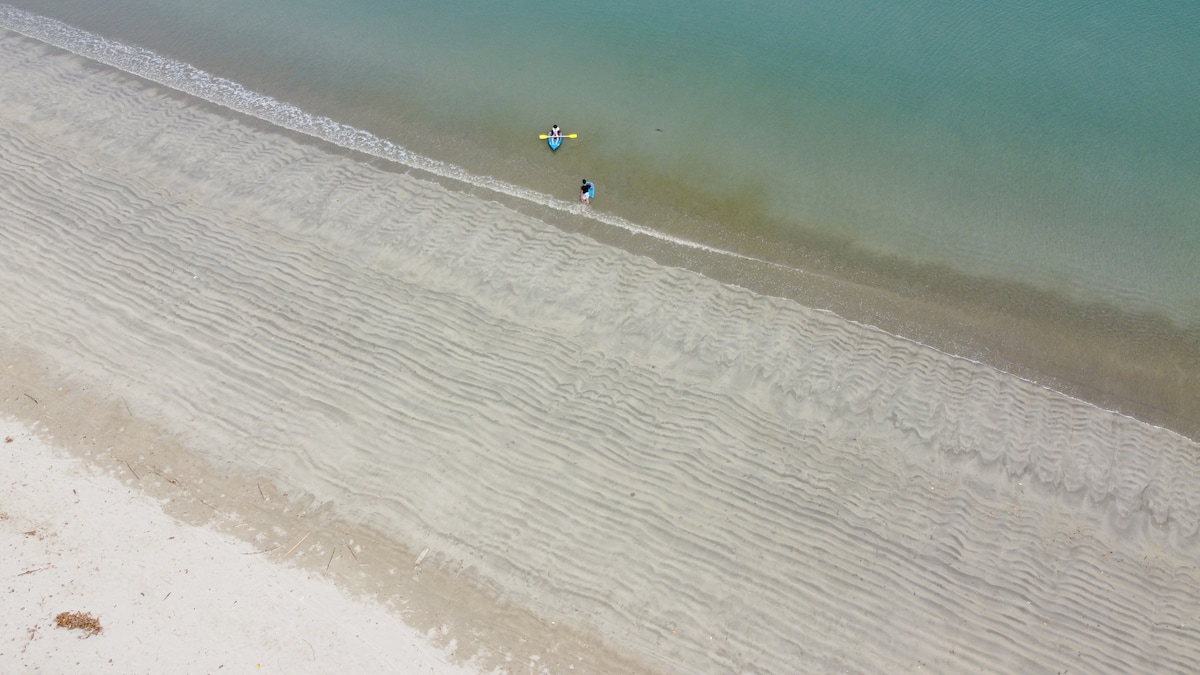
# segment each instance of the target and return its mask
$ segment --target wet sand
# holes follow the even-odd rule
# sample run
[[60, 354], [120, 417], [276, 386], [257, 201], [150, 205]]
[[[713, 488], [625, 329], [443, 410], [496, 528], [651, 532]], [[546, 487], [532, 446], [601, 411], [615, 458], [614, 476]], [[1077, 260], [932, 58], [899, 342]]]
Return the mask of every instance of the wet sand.
[[161, 497], [184, 484], [190, 492], [167, 515], [258, 546], [283, 575], [293, 566], [399, 615], [452, 659], [511, 672], [878, 672], [927, 667], [939, 671], [1186, 672], [1196, 660], [1200, 452], [1189, 438], [1007, 373], [784, 298], [754, 293], [562, 230], [517, 209], [270, 129], [179, 94], [6, 33], [0, 40], [0, 257], [3, 411], [129, 491]]

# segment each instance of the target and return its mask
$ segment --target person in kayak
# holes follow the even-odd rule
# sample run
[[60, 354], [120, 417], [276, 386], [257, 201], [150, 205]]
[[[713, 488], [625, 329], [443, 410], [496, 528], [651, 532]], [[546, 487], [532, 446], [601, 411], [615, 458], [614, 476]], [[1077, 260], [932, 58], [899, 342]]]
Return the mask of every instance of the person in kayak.
[[553, 140], [556, 139], [561, 139], [562, 135], [561, 130], [557, 124], [553, 124], [549, 136], [549, 138]]

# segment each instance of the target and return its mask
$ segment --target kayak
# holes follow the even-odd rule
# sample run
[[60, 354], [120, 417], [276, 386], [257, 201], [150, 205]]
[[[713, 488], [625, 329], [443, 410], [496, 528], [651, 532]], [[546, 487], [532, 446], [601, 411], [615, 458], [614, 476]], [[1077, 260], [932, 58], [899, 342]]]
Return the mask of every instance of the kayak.
[[578, 134], [561, 134], [556, 138], [553, 137], [547, 134], [540, 134], [539, 138], [547, 141], [552, 151], [558, 149], [561, 145], [564, 139], [570, 138], [573, 139], [578, 137]]

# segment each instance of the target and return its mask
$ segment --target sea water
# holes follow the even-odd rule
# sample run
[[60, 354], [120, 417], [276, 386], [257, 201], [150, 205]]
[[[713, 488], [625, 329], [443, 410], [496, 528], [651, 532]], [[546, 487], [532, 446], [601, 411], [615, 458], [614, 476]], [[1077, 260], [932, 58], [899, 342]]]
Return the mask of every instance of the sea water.
[[[721, 2], [533, 1], [327, 0], [195, 3], [176, 0], [17, 0], [11, 5], [180, 61], [392, 144], [405, 153], [453, 167], [456, 176], [560, 207], [573, 201], [581, 177], [599, 185], [594, 210], [639, 230], [787, 265], [822, 257], [821, 242], [837, 241], [843, 264], [941, 270], [999, 283], [1016, 282], [1074, 301], [1163, 316], [1187, 331], [1200, 326], [1200, 3], [1132, 3], [1113, 0], [1022, 0], [1008, 3], [838, 0]], [[537, 137], [554, 123], [579, 136], [554, 155]]]

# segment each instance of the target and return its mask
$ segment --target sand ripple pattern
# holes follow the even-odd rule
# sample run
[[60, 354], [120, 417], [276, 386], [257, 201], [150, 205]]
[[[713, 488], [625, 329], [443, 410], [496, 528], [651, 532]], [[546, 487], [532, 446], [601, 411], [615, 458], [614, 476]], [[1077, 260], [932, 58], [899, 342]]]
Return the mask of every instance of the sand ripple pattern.
[[347, 517], [371, 523], [550, 620], [572, 622], [671, 671], [683, 673], [884, 672], [925, 667], [937, 672], [1192, 672], [1200, 659], [1200, 447], [1185, 438], [1038, 387], [1010, 375], [785, 301], [754, 294], [572, 236], [501, 206], [264, 130], [231, 114], [9, 33], [0, 42], [0, 323], [9, 338], [47, 352], [67, 370], [90, 378], [207, 457], [290, 483]]

